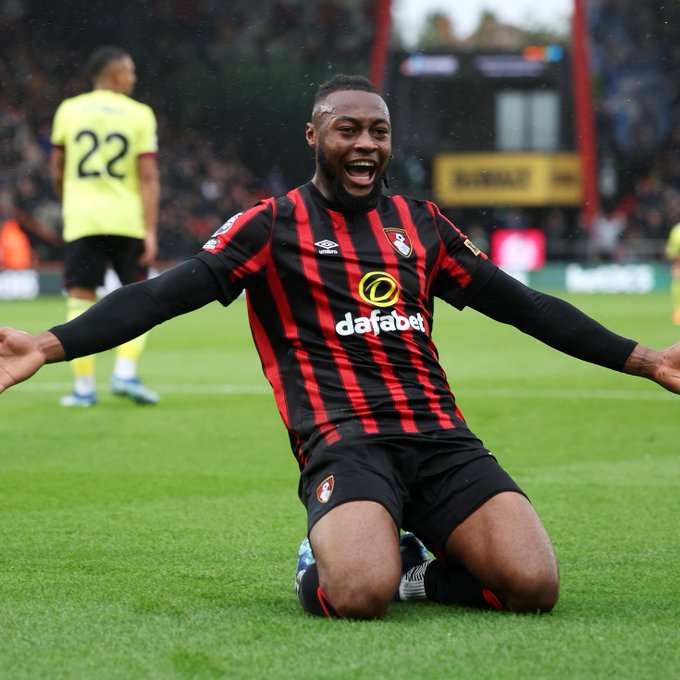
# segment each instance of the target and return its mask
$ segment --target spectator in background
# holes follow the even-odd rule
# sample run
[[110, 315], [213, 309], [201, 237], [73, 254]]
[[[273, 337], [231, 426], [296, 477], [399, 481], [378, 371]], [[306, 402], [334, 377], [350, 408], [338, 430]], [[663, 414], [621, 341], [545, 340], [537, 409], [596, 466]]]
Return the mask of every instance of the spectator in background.
[[605, 209], [599, 212], [596, 216], [593, 223], [593, 232], [591, 241], [592, 255], [595, 260], [606, 262], [610, 262], [618, 260], [620, 247], [619, 240], [626, 226], [626, 219], [623, 213], [614, 209]]

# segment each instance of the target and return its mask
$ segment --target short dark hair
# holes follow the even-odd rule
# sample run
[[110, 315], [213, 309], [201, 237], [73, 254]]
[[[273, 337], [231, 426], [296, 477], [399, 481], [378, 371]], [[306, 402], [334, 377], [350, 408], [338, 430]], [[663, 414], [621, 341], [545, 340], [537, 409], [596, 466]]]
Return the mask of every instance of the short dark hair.
[[341, 91], [356, 91], [356, 90], [369, 92], [380, 95], [380, 93], [374, 84], [366, 77], [359, 75], [353, 75], [337, 74], [320, 85], [316, 93], [314, 100], [314, 105], [323, 100], [331, 93]]
[[91, 55], [88, 61], [87, 68], [89, 76], [92, 80], [96, 80], [110, 63], [123, 59], [129, 56], [128, 52], [121, 48], [116, 46], [103, 46], [95, 50]]

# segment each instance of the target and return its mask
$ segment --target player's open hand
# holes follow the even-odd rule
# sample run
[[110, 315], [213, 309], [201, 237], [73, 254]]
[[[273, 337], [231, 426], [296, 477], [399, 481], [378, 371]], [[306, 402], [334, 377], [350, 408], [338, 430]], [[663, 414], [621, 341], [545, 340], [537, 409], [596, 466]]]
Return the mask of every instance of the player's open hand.
[[657, 351], [639, 344], [634, 349], [624, 365], [623, 371], [628, 374], [641, 376], [654, 381], [671, 392], [680, 394], [680, 341], [663, 351]]
[[671, 391], [680, 394], [680, 341], [665, 350], [661, 353], [661, 362], [652, 378], [662, 386]]
[[46, 361], [45, 355], [36, 336], [32, 336], [24, 332], [3, 326], [0, 330], [0, 392], [30, 377], [42, 367]]
[[665, 350], [660, 352], [638, 344], [634, 349], [625, 364], [623, 369], [625, 373], [645, 377], [656, 382], [669, 391], [680, 394], [680, 341]]

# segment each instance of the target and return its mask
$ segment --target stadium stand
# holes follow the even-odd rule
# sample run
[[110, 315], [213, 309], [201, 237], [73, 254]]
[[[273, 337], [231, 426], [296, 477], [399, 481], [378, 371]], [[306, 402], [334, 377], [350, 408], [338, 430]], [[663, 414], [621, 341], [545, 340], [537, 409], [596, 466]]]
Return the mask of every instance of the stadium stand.
[[[255, 5], [244, 1], [228, 3], [159, 2], [133, 3], [122, 3], [114, 16], [102, 2], [70, 2], [58, 10], [30, 0], [5, 0], [0, 5], [4, 40], [0, 65], [0, 142], [3, 160], [0, 176], [1, 201], [29, 233], [38, 261], [59, 259], [60, 208], [51, 193], [47, 164], [51, 120], [60, 99], [88, 89], [89, 84], [75, 68], [94, 46], [113, 41], [130, 48], [138, 64], [139, 80], [135, 96], [152, 105], [158, 116], [162, 189], [159, 229], [159, 259], [178, 260], [192, 254], [227, 217], [253, 203], [258, 197], [281, 191], [291, 181], [284, 178], [273, 151], [281, 144], [256, 138], [259, 154], [253, 153], [251, 128], [258, 124], [258, 115], [271, 117], [276, 93], [263, 94], [271, 99], [263, 112], [260, 101], [225, 84], [224, 70], [242, 71], [241, 80], [251, 80], [251, 88], [260, 87], [262, 74], [281, 61], [295, 72], [309, 70], [310, 64], [327, 72], [327, 55], [341, 61], [360, 56], [364, 71], [372, 34], [371, 12], [374, 3], [362, 0], [326, 1], [311, 4], [287, 0], [273, 0]], [[259, 70], [260, 80], [252, 81], [252, 69]], [[219, 100], [230, 100], [232, 107], [220, 106]], [[240, 97], [246, 104], [233, 105]], [[290, 87], [292, 98], [300, 94]]]
[[619, 238], [611, 244], [605, 257], [617, 261], [662, 260], [665, 240], [671, 227], [680, 220], [680, 162], [678, 158], [678, 145], [680, 141], [680, 90], [676, 77], [680, 64], [677, 27], [680, 20], [680, 6], [676, 3], [641, 2], [633, 4], [620, 0], [591, 0], [588, 4], [588, 23], [591, 40], [591, 57], [597, 89], [597, 135], [602, 173], [603, 215], [593, 234], [597, 240], [613, 217], [620, 222]]
[[[63, 98], [89, 88], [75, 67], [94, 46], [114, 41], [132, 50], [140, 72], [136, 96], [152, 105], [158, 116], [161, 153], [162, 193], [159, 232], [161, 260], [178, 260], [190, 255], [223, 220], [265, 194], [277, 193], [290, 184], [306, 180], [288, 159], [305, 155], [301, 137], [289, 133], [288, 120], [299, 126], [318, 74], [327, 75], [329, 69], [367, 71], [375, 0], [324, 0], [313, 4], [296, 0], [236, 1], [231, 3], [176, 1], [121, 2], [113, 15], [103, 0], [74, 0], [57, 8], [35, 0], [0, 0], [0, 25], [3, 31], [0, 65], [0, 199], [4, 218], [15, 217], [29, 234], [38, 261], [59, 259], [60, 208], [51, 193], [47, 169], [50, 125], [56, 106]], [[579, 257], [593, 261], [631, 262], [663, 259], [663, 245], [671, 226], [680, 221], [680, 89], [673, 76], [680, 68], [677, 28], [680, 24], [680, 7], [675, 3], [629, 3], [619, 0], [589, 0], [588, 13], [599, 98], [597, 120], [603, 182], [603, 214], [585, 242], [582, 229], [558, 210], [547, 212], [541, 226], [546, 232], [549, 258]], [[488, 236], [472, 222], [465, 227], [483, 243]], [[605, 241], [613, 219], [618, 226], [613, 242]]]

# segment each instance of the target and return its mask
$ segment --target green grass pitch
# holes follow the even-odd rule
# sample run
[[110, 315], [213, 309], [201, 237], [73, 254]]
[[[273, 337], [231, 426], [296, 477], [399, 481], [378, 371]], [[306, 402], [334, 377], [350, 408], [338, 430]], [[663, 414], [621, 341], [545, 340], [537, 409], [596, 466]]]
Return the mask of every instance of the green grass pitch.
[[[111, 352], [98, 357], [100, 404], [94, 410], [64, 410], [57, 397], [70, 390], [70, 371], [65, 364], [48, 366], [32, 380], [0, 396], [0, 679], [35, 679], [315, 678], [321, 679], [504, 678], [680, 678], [680, 399], [645, 381], [578, 362], [469, 310], [459, 313], [439, 303], [434, 333], [451, 383], [469, 423], [529, 494], [556, 545], [562, 576], [561, 600], [549, 616], [512, 615], [442, 607], [427, 603], [396, 603], [380, 623], [319, 620], [302, 613], [292, 590], [296, 551], [305, 529], [304, 511], [297, 498], [297, 469], [250, 339], [243, 300], [226, 310], [215, 304], [153, 330], [140, 375], [163, 396], [158, 407], [139, 407], [108, 395], [106, 387], [112, 362]], [[680, 328], [671, 326], [669, 297], [660, 293], [647, 296], [569, 296], [570, 300], [616, 331], [659, 349], [680, 337]], [[29, 302], [0, 302], [0, 324], [36, 331], [62, 321], [63, 301], [56, 297]]]

